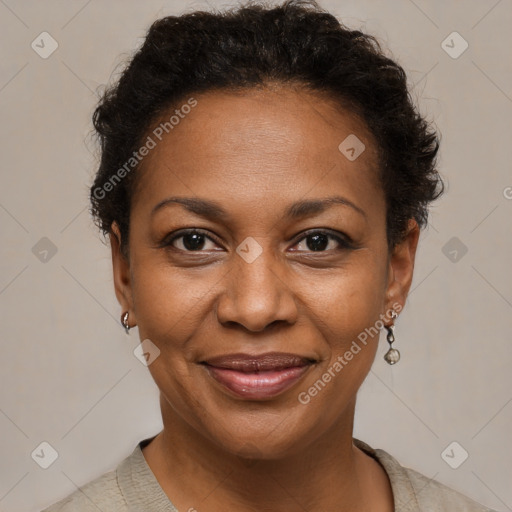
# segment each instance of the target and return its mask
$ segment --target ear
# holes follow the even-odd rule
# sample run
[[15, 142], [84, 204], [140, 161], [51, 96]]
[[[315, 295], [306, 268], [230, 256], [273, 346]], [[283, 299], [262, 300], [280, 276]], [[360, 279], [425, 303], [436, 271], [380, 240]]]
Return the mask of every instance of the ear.
[[398, 313], [403, 309], [412, 282], [416, 251], [418, 243], [420, 232], [419, 226], [415, 220], [410, 219], [408, 223], [406, 235], [402, 241], [395, 246], [389, 256], [388, 279], [388, 285], [386, 295], [387, 307], [387, 311], [394, 309]]
[[129, 260], [124, 256], [121, 250], [121, 235], [119, 227], [116, 221], [113, 221], [109, 235], [112, 255], [113, 273], [114, 284], [116, 296], [122, 308], [123, 312], [128, 311], [129, 315], [128, 320], [129, 324], [135, 325], [135, 314], [133, 308], [130, 268]]

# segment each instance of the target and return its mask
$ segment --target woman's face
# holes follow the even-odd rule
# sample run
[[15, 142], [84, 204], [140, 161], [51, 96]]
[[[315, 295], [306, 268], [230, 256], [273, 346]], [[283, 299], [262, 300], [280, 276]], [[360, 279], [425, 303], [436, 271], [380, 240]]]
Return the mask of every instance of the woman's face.
[[[156, 145], [144, 159], [139, 186], [132, 203], [128, 262], [121, 257], [116, 239], [111, 236], [116, 294], [124, 310], [130, 310], [130, 325], [138, 324], [141, 340], [149, 340], [161, 351], [148, 367], [161, 392], [164, 421], [180, 422], [231, 453], [242, 453], [257, 445], [261, 458], [281, 457], [343, 425], [350, 429], [356, 394], [374, 359], [378, 341], [374, 328], [390, 322], [389, 309], [402, 307], [411, 281], [418, 230], [415, 223], [404, 241], [389, 254], [386, 239], [386, 204], [377, 176], [375, 142], [364, 124], [350, 113], [315, 94], [283, 87], [269, 91], [253, 90], [238, 94], [212, 92], [196, 96], [197, 105], [167, 132], [149, 132]], [[246, 366], [221, 370], [212, 369], [215, 357], [233, 354], [260, 355], [271, 352], [295, 354], [304, 366], [254, 375]], [[175, 201], [163, 202], [172, 198], [190, 201], [189, 205]], [[200, 234], [186, 234], [189, 229], [200, 230]]]

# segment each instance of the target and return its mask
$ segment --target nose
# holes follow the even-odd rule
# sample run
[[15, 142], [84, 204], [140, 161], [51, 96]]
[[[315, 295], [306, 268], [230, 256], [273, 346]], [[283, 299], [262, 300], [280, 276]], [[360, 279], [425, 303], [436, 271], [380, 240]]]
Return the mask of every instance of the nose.
[[237, 254], [234, 255], [233, 268], [225, 276], [226, 281], [224, 291], [219, 297], [217, 305], [217, 316], [220, 323], [226, 326], [240, 325], [249, 331], [256, 332], [263, 331], [272, 323], [282, 323], [293, 324], [297, 321], [298, 311], [294, 294], [286, 278], [287, 272], [276, 259], [269, 247], [264, 247], [262, 253], [253, 261], [249, 263]]

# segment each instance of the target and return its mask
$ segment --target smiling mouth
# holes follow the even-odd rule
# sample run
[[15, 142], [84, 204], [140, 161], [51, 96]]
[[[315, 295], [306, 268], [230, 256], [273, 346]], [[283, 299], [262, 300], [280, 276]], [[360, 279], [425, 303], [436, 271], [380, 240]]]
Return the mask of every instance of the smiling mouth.
[[300, 380], [303, 375], [318, 361], [294, 354], [273, 352], [256, 356], [242, 353], [225, 355], [209, 359], [200, 363], [206, 368], [208, 375], [236, 396], [248, 399], [259, 400], [272, 398], [289, 389]]

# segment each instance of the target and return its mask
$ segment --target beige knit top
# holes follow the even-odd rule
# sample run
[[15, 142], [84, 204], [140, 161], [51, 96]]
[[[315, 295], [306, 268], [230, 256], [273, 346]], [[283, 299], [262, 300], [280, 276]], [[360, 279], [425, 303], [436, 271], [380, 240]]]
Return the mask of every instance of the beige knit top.
[[[41, 512], [178, 512], [159, 484], [147, 463], [141, 449], [156, 436], [139, 441], [131, 454], [119, 463], [117, 468], [102, 475], [81, 487], [65, 498], [45, 509]], [[380, 449], [374, 449], [358, 439], [354, 439], [354, 444], [363, 451], [377, 460], [385, 469], [391, 483], [396, 512], [495, 512], [479, 504], [460, 493], [411, 469], [401, 466], [398, 461], [385, 451]]]

